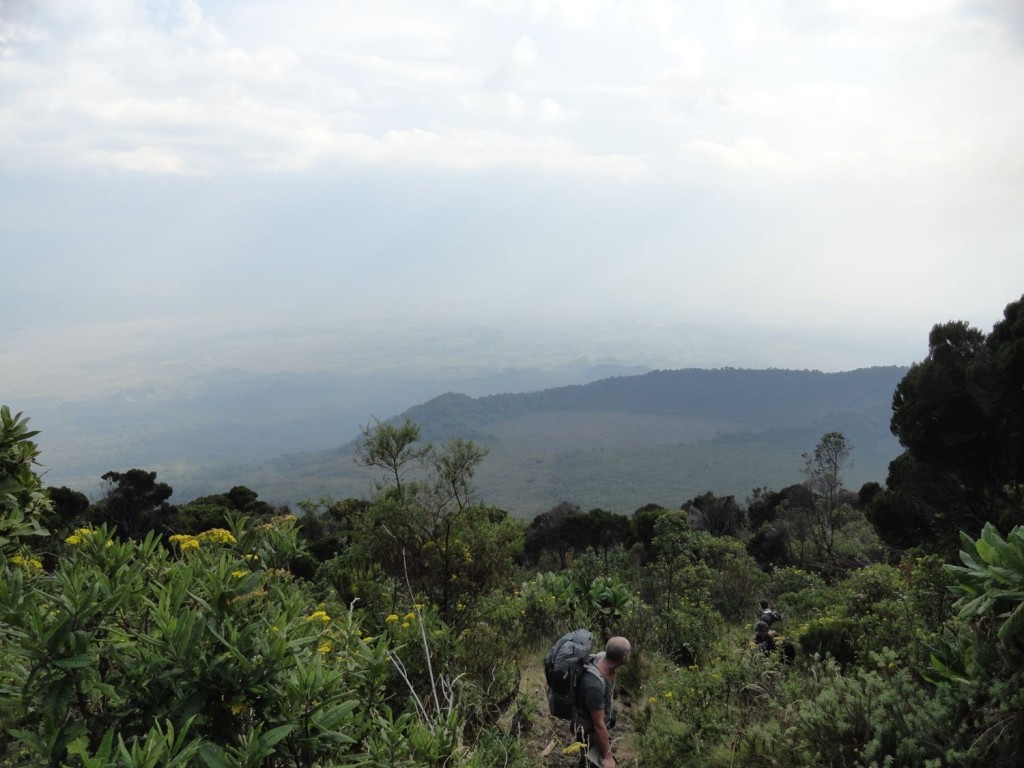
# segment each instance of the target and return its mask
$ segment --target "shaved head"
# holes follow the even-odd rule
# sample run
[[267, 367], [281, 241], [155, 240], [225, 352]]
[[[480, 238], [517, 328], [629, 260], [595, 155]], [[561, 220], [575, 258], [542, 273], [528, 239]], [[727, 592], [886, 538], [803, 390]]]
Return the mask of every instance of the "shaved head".
[[609, 639], [606, 645], [606, 657], [611, 661], [618, 663], [622, 663], [626, 661], [631, 651], [630, 643], [625, 637], [617, 636]]

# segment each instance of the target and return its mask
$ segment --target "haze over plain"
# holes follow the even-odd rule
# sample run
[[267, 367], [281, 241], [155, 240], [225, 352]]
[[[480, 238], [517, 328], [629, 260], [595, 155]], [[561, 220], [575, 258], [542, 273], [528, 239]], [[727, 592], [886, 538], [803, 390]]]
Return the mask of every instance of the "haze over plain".
[[[1024, 285], [1024, 100], [1024, 7], [1014, 0], [867, 2], [581, 2], [577, 0], [465, 0], [461, 2], [257, 2], [6, 0], [0, 4], [0, 215], [4, 288], [0, 311], [0, 399], [23, 411], [132, 392], [171, 400], [216, 377], [313, 374], [425, 380], [422, 398], [510, 369], [558, 369], [579, 360], [658, 368], [737, 366], [840, 370], [921, 360], [932, 324], [960, 318], [988, 330]], [[364, 415], [390, 416], [389, 404], [369, 398]]]

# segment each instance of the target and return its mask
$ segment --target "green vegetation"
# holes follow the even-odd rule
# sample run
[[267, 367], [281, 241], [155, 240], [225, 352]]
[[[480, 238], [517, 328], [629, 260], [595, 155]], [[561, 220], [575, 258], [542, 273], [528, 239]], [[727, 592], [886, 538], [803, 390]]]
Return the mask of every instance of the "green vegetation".
[[[619, 633], [632, 639], [635, 653], [618, 680], [620, 721], [613, 734], [620, 766], [831, 766], [1010, 767], [1024, 756], [1024, 520], [1017, 401], [1024, 384], [1022, 302], [1016, 302], [989, 337], [960, 326], [933, 333], [932, 354], [898, 386], [892, 427], [906, 447], [884, 487], [868, 483], [855, 494], [844, 485], [855, 441], [833, 430], [801, 448], [805, 482], [777, 490], [758, 486], [745, 501], [705, 491], [671, 509], [649, 504], [626, 516], [565, 501], [527, 523], [480, 500], [473, 481], [488, 452], [472, 439], [426, 442], [414, 421], [368, 425], [358, 448], [359, 461], [380, 475], [370, 499], [303, 501], [299, 516], [267, 504], [244, 485], [176, 507], [154, 471], [108, 472], [105, 496], [93, 504], [70, 488], [44, 488], [37, 471], [38, 450], [23, 415], [0, 410], [0, 766], [420, 766], [538, 768], [573, 764], [567, 729], [547, 717], [537, 670], [549, 643], [566, 630], [586, 625], [602, 639]], [[761, 596], [783, 615], [772, 651], [764, 652], [750, 641]], [[944, 505], [915, 496], [908, 479], [925, 477], [961, 490]], [[945, 364], [949, 348], [957, 349], [962, 384]], [[951, 527], [960, 529], [958, 560], [948, 557]], [[976, 417], [984, 439], [967, 428]]]

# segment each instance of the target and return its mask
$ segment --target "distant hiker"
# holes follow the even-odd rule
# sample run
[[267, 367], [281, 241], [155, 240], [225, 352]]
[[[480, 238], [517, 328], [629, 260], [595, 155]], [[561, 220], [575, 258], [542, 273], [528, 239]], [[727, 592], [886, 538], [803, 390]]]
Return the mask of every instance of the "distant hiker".
[[753, 639], [754, 645], [766, 655], [770, 654], [777, 648], [773, 630], [771, 631], [768, 624], [764, 621], [759, 620], [755, 624], [755, 634]]
[[770, 606], [770, 602], [766, 599], [762, 599], [760, 602], [760, 607], [759, 620], [767, 624], [770, 629], [774, 624], [782, 620], [782, 615], [773, 610]]
[[631, 647], [629, 641], [623, 637], [613, 637], [607, 641], [605, 652], [594, 655], [588, 667], [599, 674], [586, 673], [580, 677], [577, 699], [578, 704], [574, 728], [577, 739], [586, 745], [585, 751], [581, 751], [579, 765], [583, 768], [590, 765], [599, 768], [615, 768], [616, 762], [611, 750], [610, 728], [614, 726], [613, 693], [616, 670], [630, 659]]

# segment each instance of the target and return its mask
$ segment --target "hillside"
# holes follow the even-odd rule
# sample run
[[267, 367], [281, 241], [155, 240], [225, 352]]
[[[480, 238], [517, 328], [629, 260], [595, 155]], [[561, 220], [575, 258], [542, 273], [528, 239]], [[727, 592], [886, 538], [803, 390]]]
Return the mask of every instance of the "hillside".
[[[475, 479], [481, 498], [528, 518], [563, 501], [628, 513], [650, 501], [672, 507], [707, 490], [744, 499], [754, 487], [780, 488], [802, 480], [802, 453], [810, 451], [825, 432], [841, 431], [853, 445], [853, 462], [844, 481], [854, 491], [867, 481], [884, 482], [888, 464], [901, 450], [888, 430], [892, 393], [907, 369], [899, 367], [878, 367], [840, 373], [783, 370], [689, 369], [610, 378], [583, 385], [564, 386], [531, 393], [471, 397], [450, 392], [404, 411], [392, 420], [412, 419], [420, 425], [425, 439], [439, 442], [461, 436], [487, 445], [490, 450]], [[244, 482], [269, 499], [365, 496], [375, 472], [354, 465], [355, 440], [335, 450], [293, 455], [262, 464], [233, 468], [205, 480], [222, 484]]]

